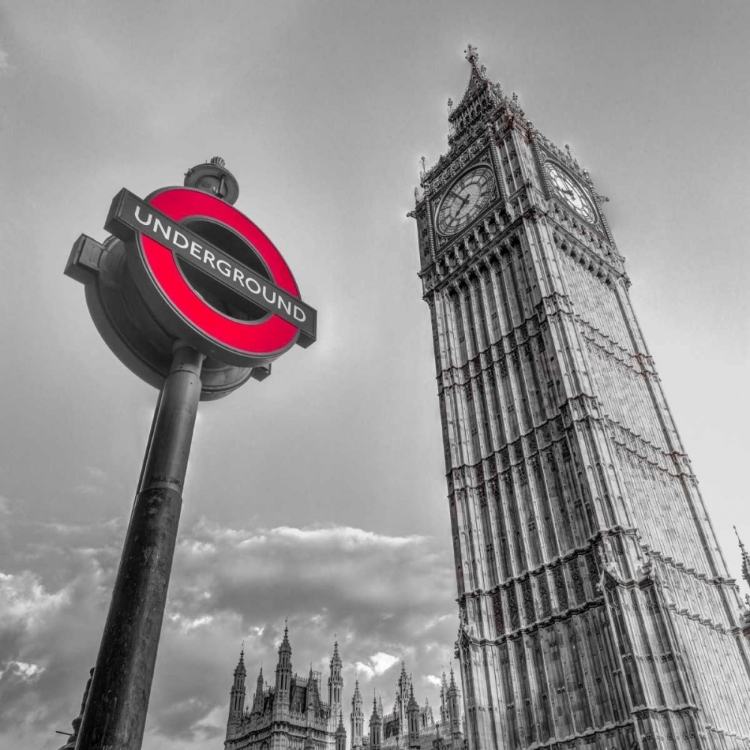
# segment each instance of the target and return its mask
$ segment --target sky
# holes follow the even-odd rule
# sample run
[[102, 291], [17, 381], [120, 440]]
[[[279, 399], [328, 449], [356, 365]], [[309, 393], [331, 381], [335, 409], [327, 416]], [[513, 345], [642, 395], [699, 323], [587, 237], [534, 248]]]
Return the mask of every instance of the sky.
[[417, 699], [437, 705], [437, 677], [451, 666], [457, 609], [428, 307], [421, 300], [415, 227], [409, 218], [423, 154], [431, 166], [447, 149], [447, 98], [459, 101], [468, 81], [467, 42], [476, 46], [489, 77], [514, 92], [534, 125], [559, 146], [567, 143], [608, 201], [606, 214], [631, 278], [634, 304], [733, 576], [740, 575], [734, 524], [750, 544], [750, 510], [746, 491], [749, 276], [746, 234], [749, 95], [746, 43], [750, 28], [748, 3], [497, 0], [490, 2], [396, 1], [152, 2], [0, 1], [0, 231], [4, 246], [0, 290], [0, 747], [55, 750], [69, 730], [98, 647], [156, 396], [109, 352], [88, 315], [82, 287], [62, 274], [72, 244], [82, 232], [101, 240], [111, 198], [124, 186], [143, 198], [154, 189], [180, 183], [187, 168], [220, 154], [241, 185], [237, 206], [268, 234], [292, 267], [304, 300], [319, 311], [318, 341], [306, 351], [297, 347], [275, 363], [272, 377], [200, 407], [146, 731], [146, 750], [221, 748], [233, 671], [243, 640], [250, 693], [260, 664], [271, 681], [286, 617], [296, 672], [326, 671], [335, 637], [344, 663], [346, 717], [356, 674], [367, 703], [376, 692], [391, 706], [402, 658], [414, 676]]

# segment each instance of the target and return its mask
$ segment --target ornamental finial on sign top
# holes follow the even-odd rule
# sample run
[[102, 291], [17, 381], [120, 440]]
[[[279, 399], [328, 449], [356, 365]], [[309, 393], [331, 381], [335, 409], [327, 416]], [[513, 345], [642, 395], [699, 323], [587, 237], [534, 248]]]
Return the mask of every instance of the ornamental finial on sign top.
[[466, 60], [475, 66], [479, 56], [477, 48], [470, 44], [468, 44], [465, 52]]
[[223, 158], [219, 156], [215, 156], [215, 157], [210, 158], [209, 163], [219, 167], [225, 167], [225, 161]]

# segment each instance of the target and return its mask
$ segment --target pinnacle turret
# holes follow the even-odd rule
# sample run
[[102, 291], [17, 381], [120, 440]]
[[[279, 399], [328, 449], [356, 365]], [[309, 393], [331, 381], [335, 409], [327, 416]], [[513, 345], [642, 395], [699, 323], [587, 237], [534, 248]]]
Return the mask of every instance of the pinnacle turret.
[[291, 654], [291, 650], [292, 651], [288, 635], [288, 626], [286, 623], [283, 637], [282, 642], [279, 648], [279, 654], [283, 653], [287, 653]]
[[419, 736], [420, 732], [419, 711], [419, 705], [414, 697], [413, 684], [410, 684], [409, 693], [409, 698], [407, 711], [408, 717], [408, 747], [417, 750], [420, 746], [420, 741]]
[[352, 699], [352, 710], [350, 719], [351, 723], [351, 746], [352, 750], [359, 750], [362, 746], [363, 742], [364, 724], [363, 699], [359, 689], [358, 678], [355, 682], [355, 687]]
[[373, 700], [373, 711], [370, 720], [370, 742], [369, 746], [370, 750], [381, 750], [382, 738], [383, 738], [382, 727], [382, 709], [374, 695]]
[[741, 574], [746, 583], [750, 586], [750, 557], [743, 543], [735, 525], [734, 529], [737, 536], [741, 554], [742, 565], [741, 570]]
[[226, 738], [229, 739], [238, 731], [241, 724], [244, 711], [245, 701], [245, 686], [246, 670], [244, 662], [244, 644], [243, 644], [237, 666], [234, 671], [234, 678], [232, 687], [230, 691], [230, 706], [227, 725], [227, 733]]
[[415, 698], [414, 694], [413, 683], [410, 686], [410, 691], [408, 705], [408, 710], [419, 710], [419, 705]]
[[335, 733], [335, 746], [336, 750], [346, 750], [346, 739], [347, 735], [346, 730], [343, 724], [343, 717], [340, 713], [338, 726]]
[[243, 644], [237, 666], [234, 671], [234, 676], [237, 677], [241, 675], [242, 677], [246, 676], [246, 670], [244, 662], [244, 646]]
[[262, 665], [261, 665], [256, 682], [256, 689], [253, 702], [253, 712], [262, 712], [264, 695], [264, 683]]
[[447, 693], [447, 700], [448, 716], [450, 727], [451, 736], [457, 738], [461, 733], [459, 698], [459, 691], [455, 681], [455, 674], [451, 666], [450, 677], [450, 684]]
[[291, 656], [292, 650], [288, 635], [288, 626], [285, 625], [284, 635], [278, 650], [279, 657], [276, 669], [275, 690], [275, 697], [273, 706], [274, 716], [281, 716], [287, 711], [289, 707], [291, 683], [292, 679], [292, 669]]
[[333, 722], [337, 719], [336, 714], [342, 714], [342, 708], [343, 685], [342, 666], [342, 661], [339, 654], [337, 640], [335, 640], [333, 652], [330, 664], [330, 675], [328, 681], [328, 701], [331, 708], [331, 715]]

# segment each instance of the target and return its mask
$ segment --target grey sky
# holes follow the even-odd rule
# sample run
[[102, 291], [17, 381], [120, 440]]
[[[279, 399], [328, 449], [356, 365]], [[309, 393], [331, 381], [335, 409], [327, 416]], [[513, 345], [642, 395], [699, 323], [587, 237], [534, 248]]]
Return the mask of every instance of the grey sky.
[[455, 589], [428, 310], [421, 300], [415, 230], [407, 217], [423, 154], [431, 165], [447, 148], [446, 99], [460, 100], [470, 72], [462, 54], [468, 41], [477, 46], [490, 78], [517, 92], [529, 119], [558, 145], [568, 144], [610, 202], [604, 207], [630, 274], [635, 305], [732, 572], [740, 575], [733, 522], [750, 542], [750, 510], [747, 503], [748, 257], [744, 223], [750, 196], [746, 178], [750, 108], [746, 43], [750, 30], [750, 6], [744, 2], [184, 2], [0, 2], [0, 225], [3, 241], [0, 345], [0, 746], [52, 749], [62, 744], [54, 729], [68, 729], [96, 653], [156, 394], [130, 374], [106, 348], [88, 317], [82, 287], [61, 275], [70, 247], [81, 231], [100, 239], [110, 200], [122, 186], [140, 195], [181, 180], [185, 169], [218, 153], [241, 183], [238, 207], [262, 227], [287, 258], [307, 302], [319, 309], [319, 341], [307, 351], [297, 348], [276, 363], [272, 377], [200, 409], [145, 748], [220, 748], [240, 640], [245, 639], [251, 691], [260, 661], [272, 680], [276, 643], [288, 615], [295, 670], [323, 669], [337, 632], [345, 668], [346, 717], [356, 668], [367, 700], [376, 688], [389, 706], [401, 657], [434, 706], [438, 692], [427, 678], [449, 664], [456, 627]]

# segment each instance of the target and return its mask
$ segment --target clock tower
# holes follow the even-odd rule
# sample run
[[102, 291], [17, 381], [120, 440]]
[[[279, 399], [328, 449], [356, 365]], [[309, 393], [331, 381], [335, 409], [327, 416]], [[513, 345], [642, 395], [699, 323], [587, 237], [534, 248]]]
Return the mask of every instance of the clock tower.
[[471, 750], [556, 748], [596, 750], [750, 748], [750, 620], [728, 571], [629, 298], [629, 279], [602, 210], [604, 199], [569, 151], [557, 148], [528, 121], [516, 98], [488, 80], [475, 48], [468, 46], [469, 84], [458, 106], [449, 101], [449, 151], [424, 172], [411, 216], [416, 219], [424, 298], [430, 307], [461, 623], [456, 648], [462, 675], [468, 745]]

